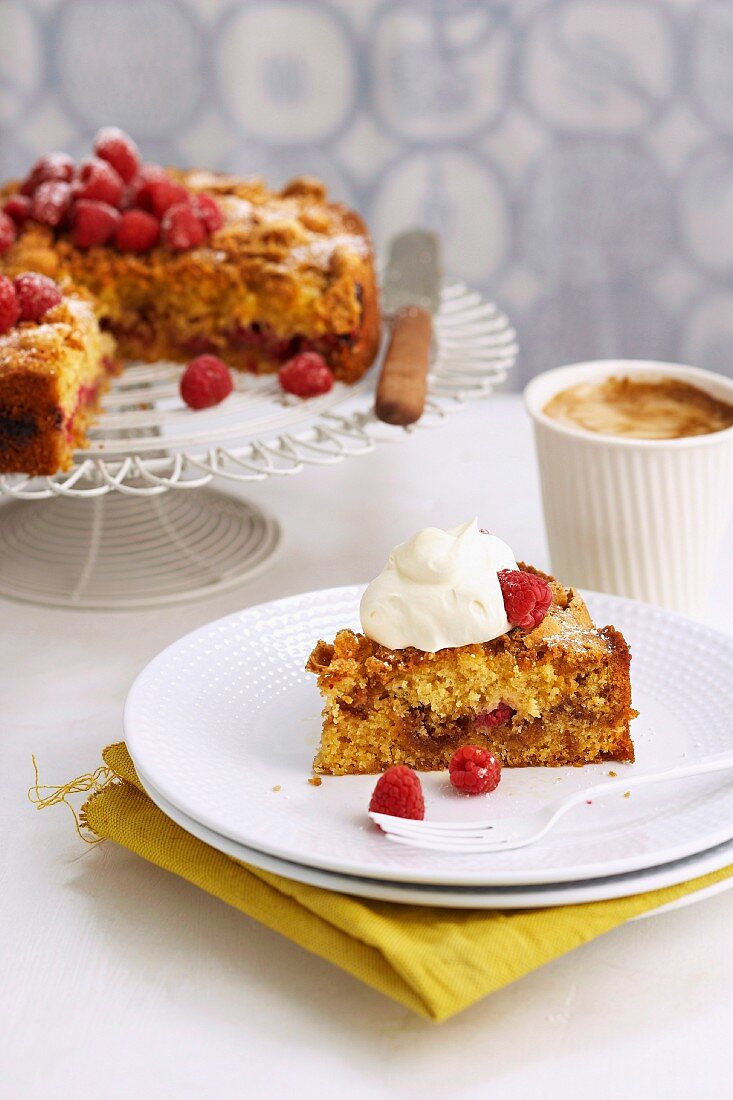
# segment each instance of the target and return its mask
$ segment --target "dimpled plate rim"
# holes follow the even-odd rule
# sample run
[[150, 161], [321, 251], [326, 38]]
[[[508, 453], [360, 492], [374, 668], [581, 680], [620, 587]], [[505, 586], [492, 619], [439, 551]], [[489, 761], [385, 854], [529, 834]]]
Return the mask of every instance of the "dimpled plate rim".
[[[136, 679], [125, 706], [124, 729], [131, 756], [160, 792], [189, 817], [242, 844], [290, 861], [352, 875], [439, 885], [492, 886], [575, 881], [618, 874], [676, 860], [724, 842], [733, 836], [733, 783], [718, 776], [651, 788], [624, 802], [618, 795], [568, 815], [545, 840], [529, 848], [488, 856], [447, 856], [388, 844], [363, 815], [374, 777], [325, 777], [317, 791], [305, 782], [320, 730], [320, 702], [313, 678], [301, 670], [316, 639], [331, 636], [342, 626], [357, 626], [361, 585], [306, 593], [250, 608], [193, 631], [157, 656]], [[730, 748], [733, 738], [733, 638], [665, 610], [618, 597], [587, 593], [588, 604], [597, 623], [613, 622], [629, 639], [634, 657], [632, 672], [635, 701], [643, 713], [633, 727], [638, 771], [656, 770]], [[631, 765], [593, 765], [577, 769], [508, 769], [492, 801], [498, 816], [525, 810], [558, 795], [598, 781], [612, 769], [622, 775]], [[453, 796], [442, 772], [422, 775], [429, 809], [436, 817], [468, 819], [477, 815], [473, 800]]]

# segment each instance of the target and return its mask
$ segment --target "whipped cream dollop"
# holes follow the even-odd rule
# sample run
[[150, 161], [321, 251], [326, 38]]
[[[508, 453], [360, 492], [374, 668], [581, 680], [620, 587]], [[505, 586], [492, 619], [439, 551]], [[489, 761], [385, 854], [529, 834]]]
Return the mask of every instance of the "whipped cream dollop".
[[367, 636], [392, 650], [413, 647], [426, 652], [489, 641], [510, 630], [497, 573], [504, 569], [517, 570], [517, 564], [511, 549], [497, 537], [480, 531], [477, 520], [446, 531], [432, 527], [426, 528], [392, 550], [385, 568], [367, 588], [361, 600], [360, 613], [362, 629]]

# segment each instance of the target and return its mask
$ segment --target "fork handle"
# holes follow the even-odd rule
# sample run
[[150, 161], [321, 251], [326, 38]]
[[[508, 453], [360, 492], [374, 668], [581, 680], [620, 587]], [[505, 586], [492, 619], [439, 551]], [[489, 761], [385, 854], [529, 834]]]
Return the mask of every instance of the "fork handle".
[[578, 791], [557, 801], [557, 813], [562, 813], [592, 796], [606, 795], [622, 788], [626, 790], [635, 787], [733, 769], [733, 751], [726, 751], [688, 765], [683, 765], [660, 772], [623, 776], [609, 783], [601, 783]]

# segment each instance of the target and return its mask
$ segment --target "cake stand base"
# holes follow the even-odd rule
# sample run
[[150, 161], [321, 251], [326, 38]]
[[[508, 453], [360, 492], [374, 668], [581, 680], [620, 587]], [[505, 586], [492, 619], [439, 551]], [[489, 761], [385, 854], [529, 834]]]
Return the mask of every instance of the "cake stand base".
[[157, 606], [211, 596], [247, 581], [270, 563], [281, 539], [278, 522], [251, 504], [210, 489], [170, 491], [154, 497], [133, 497], [114, 493], [91, 499], [57, 498], [35, 502], [13, 501], [0, 506], [0, 595], [19, 600], [61, 607], [85, 609], [127, 609]]

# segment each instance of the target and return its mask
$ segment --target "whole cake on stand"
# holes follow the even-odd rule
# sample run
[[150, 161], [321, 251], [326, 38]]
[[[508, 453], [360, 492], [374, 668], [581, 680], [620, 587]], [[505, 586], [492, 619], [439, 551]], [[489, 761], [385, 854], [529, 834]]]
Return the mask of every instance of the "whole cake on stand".
[[[266, 564], [278, 544], [279, 524], [257, 506], [210, 488], [216, 480], [234, 485], [296, 474], [311, 465], [330, 465], [386, 442], [409, 438], [409, 432], [376, 421], [372, 373], [382, 334], [374, 258], [368, 233], [358, 214], [328, 199], [322, 183], [304, 176], [274, 192], [259, 180], [142, 164], [133, 142], [119, 131], [108, 129], [96, 136], [94, 155], [76, 165], [63, 153], [42, 157], [24, 179], [0, 187], [0, 283], [11, 298], [17, 281], [37, 272], [54, 281], [65, 302], [85, 301], [111, 367], [94, 387], [79, 386], [73, 408], [48, 387], [42, 402], [19, 379], [13, 324], [0, 333], [6, 364], [14, 364], [13, 398], [0, 406], [0, 496], [11, 499], [0, 508], [0, 593], [38, 602], [77, 607], [148, 606], [203, 595], [234, 586]], [[501, 383], [517, 357], [516, 336], [504, 314], [460, 283], [444, 286], [434, 321], [434, 346], [421, 429], [433, 426]], [[234, 368], [219, 405], [194, 411], [181, 399], [181, 362], [212, 353]], [[50, 425], [65, 436], [66, 446], [38, 446]], [[302, 384], [308, 362], [328, 384]], [[73, 372], [60, 365], [61, 389], [73, 388]], [[34, 342], [34, 331], [21, 319], [22, 340]], [[40, 331], [53, 317], [33, 321]]]

